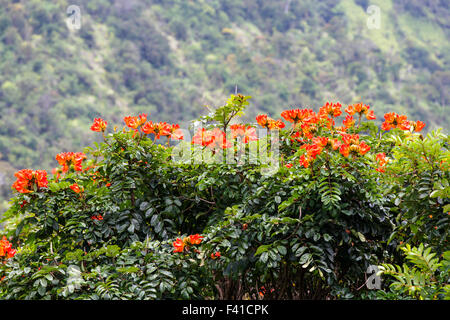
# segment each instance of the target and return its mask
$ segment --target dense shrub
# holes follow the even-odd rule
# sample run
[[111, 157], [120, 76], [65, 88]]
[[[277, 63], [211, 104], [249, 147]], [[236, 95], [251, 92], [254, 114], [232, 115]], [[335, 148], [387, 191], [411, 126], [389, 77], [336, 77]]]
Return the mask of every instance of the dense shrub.
[[192, 140], [189, 131], [180, 129], [178, 125], [150, 121], [145, 114], [124, 118], [126, 128], [110, 130], [105, 120], [96, 118], [90, 130], [103, 134], [104, 142], [76, 153], [68, 152], [56, 155], [58, 165], [50, 179], [45, 171], [24, 169], [16, 173], [17, 180], [13, 186], [17, 192], [4, 219], [6, 236], [18, 252], [7, 256], [1, 266], [0, 298], [11, 299], [325, 299], [375, 297], [365, 286], [365, 272], [370, 265], [401, 262], [397, 247], [404, 242], [415, 244], [423, 241], [440, 253], [448, 249], [448, 137], [438, 131], [424, 137], [419, 133], [425, 125], [394, 113], [386, 114], [381, 130], [372, 122], [376, 117], [372, 109], [361, 103], [345, 107], [346, 116], [341, 125], [337, 123], [343, 113], [341, 103], [326, 103], [317, 113], [308, 109], [285, 110], [281, 115], [290, 125], [262, 114], [256, 118], [258, 124], [240, 124], [236, 120], [244, 111], [250, 97], [232, 95], [225, 105], [198, 119]]

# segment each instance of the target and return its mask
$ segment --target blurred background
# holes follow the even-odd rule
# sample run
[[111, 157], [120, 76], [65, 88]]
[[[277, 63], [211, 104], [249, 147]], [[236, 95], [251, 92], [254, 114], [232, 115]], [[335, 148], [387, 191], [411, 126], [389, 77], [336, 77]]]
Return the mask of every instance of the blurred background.
[[108, 121], [109, 126], [122, 128], [124, 116], [147, 112], [151, 120], [177, 122], [186, 128], [189, 121], [206, 112], [205, 105], [220, 106], [238, 87], [238, 92], [254, 97], [243, 121], [254, 122], [255, 114], [263, 112], [277, 118], [284, 108], [307, 107], [316, 110], [327, 101], [341, 102], [344, 106], [358, 102], [369, 104], [374, 110], [380, 124], [384, 113], [394, 111], [427, 123], [426, 130], [442, 127], [447, 133], [449, 125], [450, 75], [449, 62], [450, 2], [446, 0], [278, 0], [174, 0], [154, 1], [148, 0], [24, 1], [0, 0], [0, 215], [7, 206], [15, 171], [23, 168], [51, 170], [56, 165], [55, 154], [66, 151], [80, 151], [100, 136], [88, 130], [94, 117], [101, 117]]

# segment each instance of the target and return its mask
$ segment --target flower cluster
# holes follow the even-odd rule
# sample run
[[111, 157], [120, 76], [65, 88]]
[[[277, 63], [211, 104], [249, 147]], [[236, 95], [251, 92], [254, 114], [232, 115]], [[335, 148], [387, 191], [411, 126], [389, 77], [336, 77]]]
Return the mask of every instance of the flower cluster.
[[363, 141], [359, 141], [359, 135], [357, 134], [347, 134], [343, 133], [342, 135], [342, 139], [343, 143], [336, 142], [335, 146], [339, 145], [339, 151], [344, 157], [348, 157], [350, 154], [354, 156], [359, 155], [363, 155], [370, 151], [370, 146], [369, 146]]
[[83, 190], [83, 188], [80, 188], [78, 184], [75, 183], [71, 185], [70, 188], [71, 189], [76, 193], [81, 193]]
[[180, 252], [189, 251], [190, 246], [193, 245], [199, 245], [201, 242], [203, 237], [198, 234], [194, 234], [196, 235], [191, 235], [182, 239], [181, 238], [177, 238], [173, 243], [174, 251], [172, 252]]
[[345, 111], [349, 116], [353, 117], [353, 115], [358, 114], [360, 118], [364, 115], [365, 116], [367, 120], [374, 120], [377, 118], [376, 117], [373, 110], [369, 110], [371, 106], [360, 103], [355, 103], [357, 104], [349, 105], [345, 110]]
[[73, 153], [75, 152], [64, 152], [66, 153], [61, 153], [55, 156], [58, 163], [62, 166], [62, 172], [65, 173], [71, 169], [75, 171], [81, 171], [83, 170], [82, 165], [83, 161], [87, 158], [85, 154], [81, 152]]
[[261, 114], [256, 117], [256, 120], [259, 125], [264, 128], [266, 128], [269, 130], [279, 130], [285, 127], [285, 126], [284, 122], [280, 119], [276, 120], [269, 117], [265, 114]]
[[221, 257], [221, 255], [219, 251], [218, 251], [214, 253], [211, 253], [210, 257], [212, 258], [210, 259], [216, 259]]
[[91, 130], [97, 132], [104, 132], [106, 129], [107, 125], [107, 121], [104, 120], [100, 118], [96, 118], [95, 117], [94, 122], [91, 127]]
[[421, 121], [411, 121], [407, 120], [407, 116], [405, 115], [399, 115], [396, 113], [392, 112], [390, 113], [386, 113], [384, 116], [385, 121], [383, 123], [381, 128], [386, 131], [388, 131], [392, 129], [398, 128], [402, 130], [410, 130], [412, 129], [414, 131], [419, 132], [425, 127], [425, 123]]
[[385, 172], [385, 167], [388, 161], [388, 160], [385, 153], [380, 153], [376, 155], [376, 160], [378, 164], [378, 169], [377, 167], [376, 171], [381, 172]]
[[192, 144], [195, 144], [208, 147], [212, 149], [223, 149], [231, 147], [233, 145], [226, 138], [226, 133], [219, 129], [220, 128], [215, 128], [211, 130], [207, 130], [204, 128], [200, 128], [195, 134], [192, 139]]
[[182, 140], [184, 137], [179, 125], [177, 124], [169, 124], [165, 122], [157, 122], [147, 121], [147, 114], [140, 114], [137, 116], [130, 116], [124, 117], [124, 121], [127, 126], [132, 129], [136, 132], [140, 129], [142, 133], [147, 134], [154, 134], [155, 139], [160, 139], [162, 135], [170, 139]]
[[91, 216], [92, 221], [93, 220], [97, 220], [99, 221], [103, 220], [103, 216], [100, 214], [96, 215]]
[[234, 139], [239, 138], [241, 139], [243, 143], [248, 143], [251, 141], [257, 141], [258, 139], [255, 128], [251, 126], [246, 126], [242, 124], [234, 124], [230, 126], [231, 132], [231, 137]]
[[4, 235], [1, 241], [0, 239], [0, 257], [12, 258], [16, 254], [16, 250], [12, 248], [12, 244], [7, 240], [5, 236]]
[[17, 179], [13, 184], [12, 187], [20, 193], [30, 193], [39, 190], [39, 188], [46, 188], [48, 184], [47, 176], [47, 172], [44, 170], [35, 170], [35, 171], [28, 169], [22, 169], [14, 174]]

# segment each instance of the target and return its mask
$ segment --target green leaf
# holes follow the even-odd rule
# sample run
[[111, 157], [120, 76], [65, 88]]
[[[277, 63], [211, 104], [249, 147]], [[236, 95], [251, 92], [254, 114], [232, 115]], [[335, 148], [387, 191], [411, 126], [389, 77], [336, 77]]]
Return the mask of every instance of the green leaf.
[[254, 255], [255, 256], [262, 254], [264, 252], [268, 251], [268, 249], [269, 249], [271, 245], [263, 245], [259, 246]]

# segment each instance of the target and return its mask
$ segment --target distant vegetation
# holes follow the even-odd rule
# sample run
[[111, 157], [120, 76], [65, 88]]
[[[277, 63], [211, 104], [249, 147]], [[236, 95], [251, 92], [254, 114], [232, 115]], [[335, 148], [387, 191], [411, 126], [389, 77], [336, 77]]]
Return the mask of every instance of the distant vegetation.
[[[255, 97], [247, 111], [248, 121], [253, 121], [258, 111], [274, 115], [289, 107], [310, 107], [317, 111], [324, 101], [340, 101], [343, 105], [362, 101], [377, 108], [379, 114], [392, 110], [427, 122], [427, 129], [441, 127], [448, 130], [449, 82], [449, 1], [391, 1], [387, 0], [323, 1], [207, 0], [138, 1], [134, 0], [44, 1], [0, 1], [0, 202], [10, 196], [13, 173], [21, 168], [44, 168], [48, 170], [57, 165], [53, 155], [63, 151], [81, 151], [81, 147], [91, 142], [88, 127], [95, 117], [102, 116], [118, 124], [124, 115], [142, 112], [157, 116], [159, 120], [184, 123], [204, 113], [204, 106], [222, 100], [235, 90]], [[71, 3], [81, 8], [81, 30], [70, 31], [66, 25], [66, 9]], [[381, 11], [381, 28], [370, 30], [366, 25], [368, 5], [378, 5]], [[1, 212], [7, 204], [0, 204]]]

